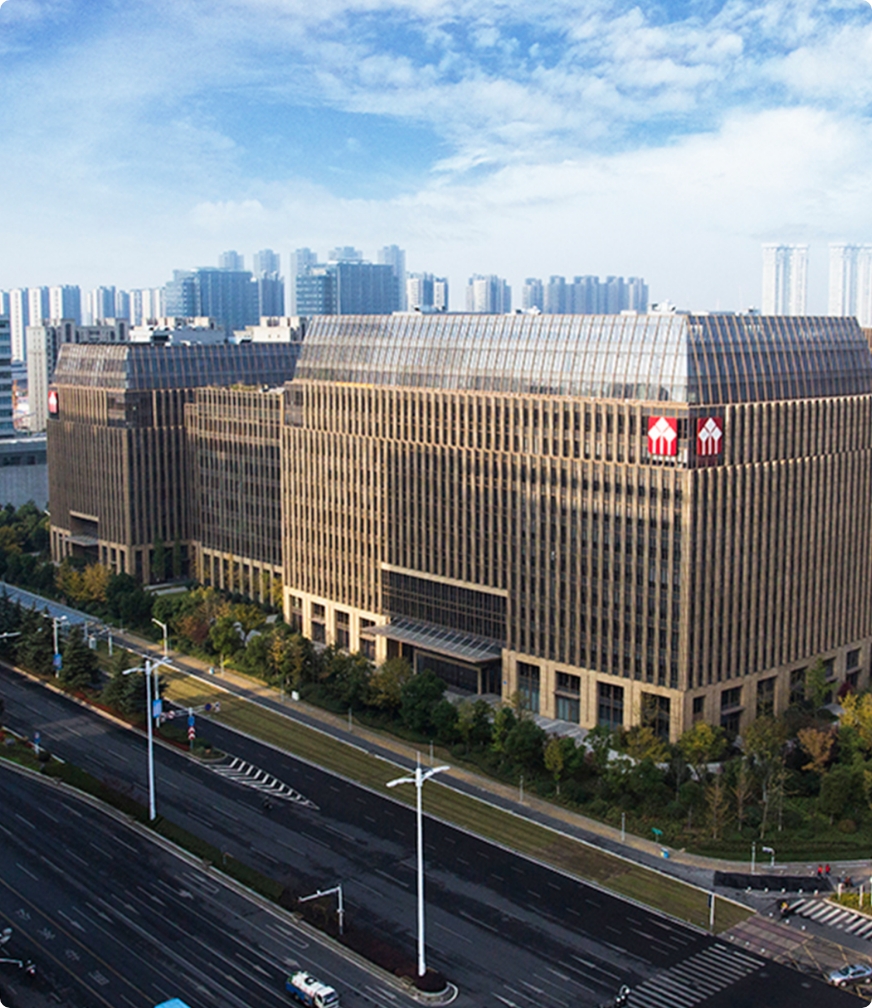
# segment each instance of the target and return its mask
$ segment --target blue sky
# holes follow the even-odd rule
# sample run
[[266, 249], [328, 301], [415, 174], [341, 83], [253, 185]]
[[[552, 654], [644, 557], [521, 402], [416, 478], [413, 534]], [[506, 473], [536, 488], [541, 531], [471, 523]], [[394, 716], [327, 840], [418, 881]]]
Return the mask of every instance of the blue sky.
[[526, 275], [618, 273], [648, 277], [653, 295], [693, 308], [740, 308], [760, 301], [760, 243], [769, 239], [811, 242], [812, 310], [824, 310], [828, 240], [872, 241], [872, 8], [865, 0], [681, 2], [412, 0], [6, 0], [0, 5], [0, 288], [43, 283], [158, 285], [176, 268], [215, 262], [220, 250], [291, 249], [353, 244], [369, 253], [393, 241], [406, 248], [409, 268], [447, 274], [453, 283], [453, 307], [462, 307], [462, 285], [471, 272], [499, 272], [517, 289]]

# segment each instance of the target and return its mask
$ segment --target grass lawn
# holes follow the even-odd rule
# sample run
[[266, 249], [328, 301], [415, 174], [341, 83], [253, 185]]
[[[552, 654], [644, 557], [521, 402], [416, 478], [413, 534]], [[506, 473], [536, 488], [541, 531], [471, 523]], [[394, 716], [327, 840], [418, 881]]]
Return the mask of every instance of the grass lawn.
[[[424, 796], [427, 813], [579, 877], [701, 927], [709, 927], [708, 894], [685, 883], [581, 843], [511, 813], [493, 807], [435, 782]], [[221, 711], [214, 719], [282, 748], [303, 759], [411, 805], [415, 797], [412, 789], [387, 792], [386, 782], [396, 776], [396, 766], [324, 734], [234, 696], [221, 693]], [[195, 706], [215, 698], [206, 685], [183, 674], [164, 673], [168, 684], [166, 696], [177, 703]], [[720, 932], [753, 915], [751, 911], [719, 898], [716, 904], [715, 930]]]

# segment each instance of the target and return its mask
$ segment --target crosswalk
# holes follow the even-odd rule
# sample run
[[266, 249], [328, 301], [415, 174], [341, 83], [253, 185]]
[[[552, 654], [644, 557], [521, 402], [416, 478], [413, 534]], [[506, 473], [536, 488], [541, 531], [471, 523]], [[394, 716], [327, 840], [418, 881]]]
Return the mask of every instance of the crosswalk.
[[852, 935], [872, 941], [872, 918], [868, 915], [843, 907], [826, 900], [801, 899], [790, 904], [791, 913], [814, 921], [820, 924], [834, 927]]
[[204, 764], [213, 772], [243, 786], [249, 787], [263, 793], [265, 797], [281, 800], [317, 810], [318, 806], [299, 792], [267, 772], [237, 757], [228, 757], [228, 761], [215, 764]]
[[632, 989], [628, 1001], [629, 1008], [692, 1008], [761, 968], [764, 964], [761, 960], [737, 949], [716, 942], [711, 946]]

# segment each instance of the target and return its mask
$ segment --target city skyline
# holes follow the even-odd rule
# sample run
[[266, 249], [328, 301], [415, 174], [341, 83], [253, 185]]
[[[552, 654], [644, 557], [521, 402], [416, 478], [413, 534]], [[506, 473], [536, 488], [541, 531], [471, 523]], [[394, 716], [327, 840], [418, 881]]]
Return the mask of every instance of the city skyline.
[[[604, 2], [585, 6], [552, 0], [533, 12], [514, 0], [501, 4], [335, 2], [314, 10], [266, 0], [206, 0], [196, 3], [135, 0], [123, 5], [67, 0], [9, 0], [0, 7], [3, 162], [0, 166], [0, 211], [14, 240], [0, 250], [0, 282], [5, 289], [53, 283], [150, 287], [163, 283], [172, 264], [210, 262], [221, 248], [292, 248], [346, 242], [373, 249], [394, 241], [407, 252], [408, 268], [447, 276], [456, 292], [474, 272], [503, 276], [518, 291], [526, 275], [577, 272], [646, 276], [652, 297], [692, 309], [741, 309], [760, 304], [759, 244], [810, 243], [809, 311], [823, 314], [827, 304], [826, 244], [863, 241], [872, 228], [863, 194], [872, 186], [867, 121], [869, 74], [852, 73], [850, 88], [842, 87], [845, 65], [863, 68], [872, 35], [868, 4], [734, 3], [722, 8]], [[122, 69], [148, 53], [152, 73], [137, 76]]]

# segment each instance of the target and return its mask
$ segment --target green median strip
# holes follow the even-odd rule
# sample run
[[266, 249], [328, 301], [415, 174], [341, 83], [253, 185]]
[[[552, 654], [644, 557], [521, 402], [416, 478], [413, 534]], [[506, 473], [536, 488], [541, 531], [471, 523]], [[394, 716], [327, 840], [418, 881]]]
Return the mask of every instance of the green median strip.
[[[566, 872], [707, 930], [709, 925], [709, 894], [690, 884], [596, 848], [433, 781], [426, 790], [425, 807], [429, 814]], [[214, 719], [290, 752], [307, 761], [411, 805], [414, 799], [412, 789], [387, 792], [386, 782], [396, 775], [396, 767], [351, 745], [236, 696], [222, 693], [220, 714]], [[216, 698], [202, 681], [169, 672], [166, 696], [178, 704], [195, 706]], [[752, 911], [727, 899], [717, 898], [715, 912], [715, 932], [724, 931], [753, 915]]]

